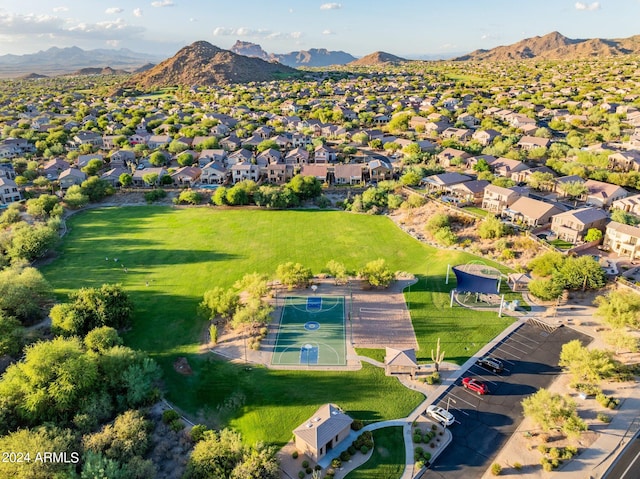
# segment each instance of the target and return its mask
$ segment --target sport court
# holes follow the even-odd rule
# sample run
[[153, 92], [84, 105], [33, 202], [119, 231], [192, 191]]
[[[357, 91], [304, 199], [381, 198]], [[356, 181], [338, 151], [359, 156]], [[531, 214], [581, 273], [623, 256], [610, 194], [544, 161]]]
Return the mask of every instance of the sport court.
[[345, 300], [343, 296], [321, 296], [303, 297], [293, 296], [285, 298], [281, 313], [280, 324], [271, 363], [275, 365], [320, 366], [346, 366], [345, 315]]

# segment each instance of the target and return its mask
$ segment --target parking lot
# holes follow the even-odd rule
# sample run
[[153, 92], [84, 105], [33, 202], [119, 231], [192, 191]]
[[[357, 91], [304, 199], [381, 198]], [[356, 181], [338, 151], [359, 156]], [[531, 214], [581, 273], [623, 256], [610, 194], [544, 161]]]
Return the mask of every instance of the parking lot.
[[[452, 426], [453, 440], [427, 473], [425, 477], [458, 478], [462, 479], [481, 477], [507, 439], [517, 428], [522, 419], [521, 401], [538, 389], [548, 387], [561, 371], [557, 365], [562, 345], [571, 340], [580, 339], [586, 345], [592, 338], [567, 327], [553, 328], [541, 323], [531, 321], [522, 325], [492, 349], [488, 355], [502, 360], [505, 369], [500, 375], [476, 365], [471, 366], [434, 404], [447, 408], [455, 415], [456, 423]], [[479, 395], [462, 387], [463, 377], [473, 377], [486, 383], [489, 387], [489, 395]]]

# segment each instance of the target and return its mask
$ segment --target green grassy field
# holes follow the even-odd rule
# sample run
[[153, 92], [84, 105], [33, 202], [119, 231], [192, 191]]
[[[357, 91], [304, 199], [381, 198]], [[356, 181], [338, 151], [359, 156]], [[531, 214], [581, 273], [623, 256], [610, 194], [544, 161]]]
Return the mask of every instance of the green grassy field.
[[[63, 241], [59, 258], [41, 270], [60, 296], [74, 289], [106, 283], [122, 283], [136, 306], [132, 328], [124, 337], [129, 346], [147, 351], [163, 365], [168, 398], [197, 419], [209, 417], [237, 427], [252, 439], [288, 439], [290, 431], [324, 402], [333, 401], [358, 418], [367, 420], [388, 419], [408, 414], [420, 399], [395, 383], [379, 395], [366, 389], [376, 391], [379, 379], [372, 380], [371, 373], [265, 372], [253, 375], [252, 384], [256, 391], [238, 392], [233, 381], [223, 387], [226, 371], [219, 362], [212, 363], [203, 359], [198, 350], [206, 324], [196, 313], [202, 294], [214, 286], [228, 287], [245, 274], [254, 271], [272, 276], [278, 264], [288, 261], [299, 262], [319, 273], [330, 259], [337, 259], [354, 271], [372, 259], [385, 258], [392, 269], [416, 273], [421, 280], [406, 293], [420, 347], [418, 358], [427, 361], [438, 337], [446, 354], [445, 360], [463, 362], [512, 321], [490, 312], [472, 313], [460, 307], [449, 308], [449, 286], [443, 285], [447, 264], [465, 263], [477, 258], [462, 252], [438, 250], [423, 244], [405, 234], [386, 217], [333, 212], [308, 211], [220, 210], [209, 208], [178, 209], [155, 206], [91, 209], [68, 219], [69, 232]], [[268, 393], [276, 388], [271, 382], [296, 377], [303, 389], [321, 377], [317, 398], [310, 394], [304, 401], [282, 404], [290, 394]], [[336, 398], [347, 384], [357, 384], [362, 398], [350, 408]], [[172, 363], [179, 356], [186, 356], [195, 372], [191, 377], [182, 376], [173, 371]], [[267, 422], [282, 431], [274, 436], [261, 422], [267, 417], [278, 418]], [[391, 409], [385, 403], [397, 402], [402, 405]], [[279, 411], [288, 412], [284, 421]], [[357, 395], [355, 389], [347, 394]]]
[[405, 468], [405, 450], [402, 427], [390, 427], [373, 431], [374, 447], [374, 451], [370, 459], [364, 464], [347, 475], [345, 479], [391, 479], [400, 477]]

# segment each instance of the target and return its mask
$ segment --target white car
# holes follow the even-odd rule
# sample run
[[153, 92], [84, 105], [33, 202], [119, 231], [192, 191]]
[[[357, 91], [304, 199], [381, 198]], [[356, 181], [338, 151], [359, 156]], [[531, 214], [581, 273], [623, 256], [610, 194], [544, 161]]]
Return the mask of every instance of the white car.
[[426, 411], [426, 414], [438, 422], [445, 426], [451, 426], [455, 422], [455, 418], [452, 413], [440, 407], [433, 405], [429, 405]]

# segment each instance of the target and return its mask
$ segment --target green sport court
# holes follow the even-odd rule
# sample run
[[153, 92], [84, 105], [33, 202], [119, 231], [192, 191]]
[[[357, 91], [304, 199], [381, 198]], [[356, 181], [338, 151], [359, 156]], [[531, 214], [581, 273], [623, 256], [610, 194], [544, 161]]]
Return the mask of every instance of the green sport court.
[[345, 300], [344, 296], [324, 296], [302, 297], [292, 296], [285, 297], [281, 313], [280, 324], [271, 363], [275, 365], [318, 366], [346, 366]]

